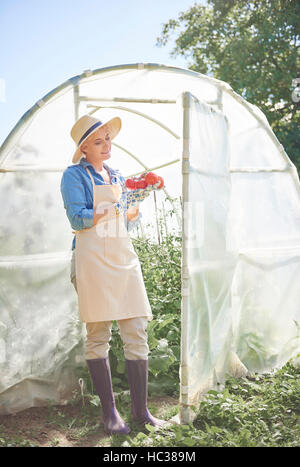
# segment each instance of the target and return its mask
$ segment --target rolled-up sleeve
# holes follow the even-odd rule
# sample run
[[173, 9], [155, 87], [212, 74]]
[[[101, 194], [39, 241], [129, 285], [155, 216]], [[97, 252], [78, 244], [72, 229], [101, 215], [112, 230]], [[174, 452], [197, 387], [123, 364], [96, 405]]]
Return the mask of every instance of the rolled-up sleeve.
[[75, 230], [80, 230], [94, 226], [93, 225], [93, 209], [87, 208], [86, 196], [84, 186], [79, 174], [74, 170], [70, 169], [66, 169], [63, 174], [61, 181], [61, 187], [60, 187], [66, 213], [72, 228]]
[[127, 231], [129, 231], [133, 229], [134, 227], [138, 226], [138, 224], [140, 221], [142, 217], [142, 213], [140, 211], [139, 214], [136, 219], [130, 220], [127, 219]]

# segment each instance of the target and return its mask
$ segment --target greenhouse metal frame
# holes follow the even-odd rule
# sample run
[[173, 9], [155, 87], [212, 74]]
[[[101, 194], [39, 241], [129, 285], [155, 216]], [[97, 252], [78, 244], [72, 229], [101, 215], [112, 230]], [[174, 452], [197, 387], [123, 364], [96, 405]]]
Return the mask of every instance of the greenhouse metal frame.
[[[182, 182], [181, 190], [182, 198], [182, 212], [177, 215], [177, 221], [181, 222], [182, 240], [181, 287], [182, 296], [181, 313], [180, 411], [178, 417], [173, 418], [180, 423], [189, 423], [194, 419], [194, 413], [191, 407], [199, 402], [207, 390], [218, 387], [225, 381], [226, 373], [246, 375], [248, 370], [265, 371], [269, 366], [262, 363], [261, 368], [242, 363], [235, 351], [228, 347], [230, 339], [227, 335], [220, 353], [228, 350], [228, 355], [217, 371], [212, 360], [203, 354], [195, 360], [191, 350], [191, 338], [190, 308], [194, 286], [191, 282], [191, 275], [189, 259], [189, 231], [191, 220], [188, 205], [192, 203], [190, 183], [194, 183], [192, 190], [196, 190], [195, 178], [191, 177], [192, 170], [197, 181], [216, 178], [222, 181], [222, 177], [227, 180], [233, 174], [287, 173], [291, 175], [294, 185], [296, 195], [300, 201], [300, 184], [296, 168], [277, 139], [266, 119], [260, 113], [257, 108], [238, 95], [228, 84], [216, 79], [182, 68], [158, 64], [136, 63], [103, 68], [92, 71], [88, 69], [82, 74], [68, 80], [47, 94], [25, 113], [0, 147], [0, 170], [3, 174], [21, 172], [37, 173], [62, 172], [66, 165], [21, 164], [9, 162], [11, 154], [35, 117], [50, 102], [72, 87], [73, 91], [73, 108], [74, 122], [80, 117], [80, 105], [84, 102], [89, 114], [95, 114], [103, 108], [130, 113], [143, 120], [150, 122], [182, 143], [181, 158], [176, 157], [161, 164], [147, 164], [134, 152], [121, 144], [113, 142], [114, 146], [144, 168], [131, 174], [135, 175], [146, 170], [156, 171], [180, 162]], [[191, 160], [191, 152], [196, 158], [197, 150], [191, 148], [191, 124], [199, 118], [207, 119], [206, 115], [214, 115], [222, 125], [222, 134], [227, 137], [231, 130], [231, 121], [224, 113], [223, 104], [224, 95], [230, 96], [252, 116], [281, 156], [283, 161], [282, 166], [230, 166], [227, 173], [215, 173], [200, 166], [194, 169]], [[205, 100], [198, 97], [187, 89], [180, 93], [182, 112], [182, 135], [175, 131], [164, 121], [154, 117], [149, 113], [132, 108], [129, 104], [170, 105], [178, 103], [178, 99], [163, 99], [156, 94], [149, 98], [138, 95], [127, 96], [87, 95], [81, 94], [81, 82], [91, 77], [96, 78], [107, 73], [120, 71], [125, 72], [137, 71], [160, 71], [183, 76], [198, 78], [216, 87], [217, 95], [215, 99]], [[15, 398], [10, 399], [9, 386], [3, 391], [4, 399], [0, 397], [0, 414], [2, 400], [3, 406], [2, 413], [8, 413], [26, 408], [30, 403], [17, 402], [14, 406]], [[201, 285], [201, 293], [198, 298], [199, 312], [210, 302], [209, 292], [210, 279], [204, 279]], [[197, 372], [201, 376], [201, 358], [209, 360], [210, 375], [205, 372], [207, 380], [197, 388], [190, 383], [192, 378], [194, 385]], [[58, 258], [62, 261], [69, 260], [70, 254], [58, 252], [29, 255], [31, 259], [44, 260]], [[286, 359], [299, 351], [299, 334], [293, 335], [288, 338], [294, 341], [290, 353], [278, 360], [274, 359], [274, 367], [284, 364]], [[285, 244], [279, 246], [280, 254], [292, 251], [291, 259], [298, 258], [297, 248], [300, 252], [300, 234], [293, 248]], [[10, 268], [11, 264], [23, 260], [17, 255], [1, 255], [0, 266]], [[241, 248], [236, 255], [260, 254], [261, 248]], [[172, 201], [172, 197], [164, 186], [165, 196]], [[236, 298], [231, 290], [229, 294], [232, 304]], [[199, 264], [199, 271], [206, 268], [204, 259], [203, 264]], [[272, 254], [277, 249], [273, 245]], [[269, 249], [264, 245], [263, 252]], [[297, 208], [300, 214], [300, 203]], [[34, 399], [31, 405], [35, 405]]]

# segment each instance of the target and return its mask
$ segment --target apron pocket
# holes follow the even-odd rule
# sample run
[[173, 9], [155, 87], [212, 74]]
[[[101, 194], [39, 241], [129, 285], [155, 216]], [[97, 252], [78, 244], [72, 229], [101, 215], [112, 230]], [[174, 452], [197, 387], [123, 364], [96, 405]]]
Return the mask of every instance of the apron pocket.
[[104, 236], [105, 252], [105, 257], [107, 261], [112, 264], [119, 265], [127, 265], [136, 264], [138, 258], [133, 246], [131, 239], [125, 226], [123, 220], [119, 218], [118, 220], [114, 219], [106, 222], [106, 231]]

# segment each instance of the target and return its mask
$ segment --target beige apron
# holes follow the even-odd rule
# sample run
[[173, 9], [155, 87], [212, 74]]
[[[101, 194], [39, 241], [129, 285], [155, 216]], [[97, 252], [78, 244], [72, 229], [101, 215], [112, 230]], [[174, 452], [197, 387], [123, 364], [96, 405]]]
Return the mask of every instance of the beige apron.
[[[76, 231], [75, 262], [79, 312], [82, 322], [92, 322], [127, 319], [135, 317], [146, 316], [150, 322], [153, 318], [151, 308], [145, 287], [139, 259], [135, 251], [122, 214], [118, 216], [112, 213], [111, 218], [107, 215], [92, 227]], [[122, 187], [118, 184], [96, 185], [88, 168], [86, 167], [93, 185], [93, 208], [98, 210], [106, 204], [119, 201], [122, 194]]]

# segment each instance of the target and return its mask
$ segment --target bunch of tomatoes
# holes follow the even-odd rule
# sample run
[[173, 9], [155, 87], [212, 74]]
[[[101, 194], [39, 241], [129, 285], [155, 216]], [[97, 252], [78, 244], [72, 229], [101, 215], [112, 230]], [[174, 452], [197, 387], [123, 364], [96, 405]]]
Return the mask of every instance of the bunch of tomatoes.
[[153, 185], [157, 183], [157, 182], [161, 182], [157, 189], [161, 189], [164, 185], [164, 181], [162, 177], [157, 175], [156, 174], [152, 172], [148, 172], [148, 173], [145, 172], [140, 175], [140, 177], [134, 177], [126, 179], [126, 187], [133, 190], [143, 188], [141, 189], [145, 189], [148, 185]]

